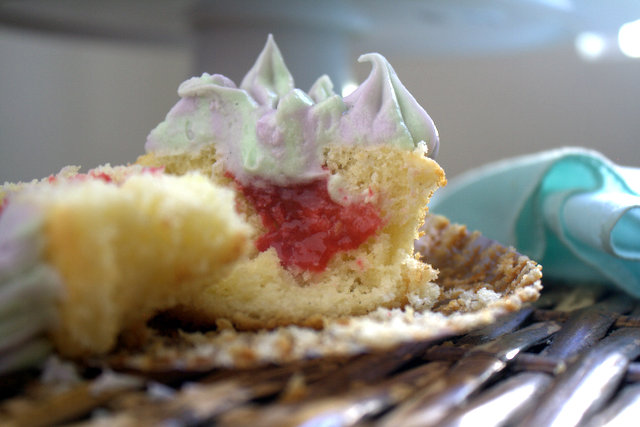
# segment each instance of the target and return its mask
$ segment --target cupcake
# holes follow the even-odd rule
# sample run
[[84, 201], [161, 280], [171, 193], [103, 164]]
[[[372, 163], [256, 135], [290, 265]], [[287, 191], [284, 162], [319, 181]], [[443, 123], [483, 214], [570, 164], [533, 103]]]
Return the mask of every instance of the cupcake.
[[136, 166], [112, 168], [105, 166], [80, 175], [73, 167], [41, 181], [1, 187], [2, 209], [0, 217], [0, 327], [4, 333], [0, 342], [0, 372], [32, 363], [53, 348], [63, 355], [74, 357], [107, 353], [125, 335], [133, 337], [143, 329], [146, 321], [159, 312], [183, 304], [190, 304], [212, 280], [220, 280], [247, 250], [251, 229], [235, 212], [233, 191], [214, 185], [209, 179], [193, 172], [179, 177], [162, 174], [161, 170]]
[[439, 288], [434, 282], [438, 272], [416, 255], [413, 244], [424, 221], [428, 202], [434, 191], [446, 182], [443, 170], [433, 159], [438, 147], [438, 134], [431, 118], [408, 91], [384, 57], [376, 53], [361, 56], [359, 61], [372, 63], [371, 74], [350, 96], [335, 95], [330, 78], [322, 75], [307, 92], [297, 88], [271, 35], [257, 60], [239, 86], [225, 76], [204, 74], [186, 81], [177, 89], [181, 99], [149, 136], [145, 146], [146, 152], [136, 163], [149, 167], [160, 167], [175, 175], [198, 171], [237, 193], [238, 213], [258, 231], [249, 256], [234, 265], [229, 275], [219, 280], [212, 280], [195, 303], [176, 312], [177, 317], [198, 324], [229, 322], [237, 329], [252, 330], [289, 325], [321, 327], [327, 319], [364, 315], [382, 307], [392, 309], [411, 305], [414, 309], [427, 310], [439, 298]]

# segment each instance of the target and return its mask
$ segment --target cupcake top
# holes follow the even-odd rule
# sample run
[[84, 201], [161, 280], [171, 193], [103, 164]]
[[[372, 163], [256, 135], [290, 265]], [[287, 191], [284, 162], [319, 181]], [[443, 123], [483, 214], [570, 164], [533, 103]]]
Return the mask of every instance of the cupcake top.
[[219, 74], [206, 74], [183, 81], [178, 90], [181, 99], [168, 113], [166, 119], [149, 134], [145, 149], [158, 155], [168, 155], [186, 152], [196, 153], [206, 146], [214, 144], [226, 170], [243, 184], [262, 180], [275, 185], [288, 185], [307, 182], [326, 175], [322, 165], [322, 149], [328, 144], [365, 145], [388, 144], [410, 150], [424, 145], [429, 156], [434, 158], [438, 149], [438, 134], [431, 118], [402, 84], [391, 66], [383, 56], [377, 53], [362, 55], [358, 60], [372, 62], [372, 71], [366, 80], [353, 92], [344, 98], [334, 93], [331, 79], [324, 74], [316, 81], [308, 92], [295, 88], [294, 81], [271, 35], [254, 65], [237, 88], [233, 81]]

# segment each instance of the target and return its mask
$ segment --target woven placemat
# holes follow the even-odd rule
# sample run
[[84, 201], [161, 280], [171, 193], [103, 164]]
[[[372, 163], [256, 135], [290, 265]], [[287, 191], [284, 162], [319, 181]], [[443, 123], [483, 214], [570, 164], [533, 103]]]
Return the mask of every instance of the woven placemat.
[[390, 426], [443, 425], [601, 425], [640, 412], [640, 363], [633, 362], [640, 352], [640, 304], [624, 296], [590, 288], [569, 289], [548, 286], [539, 302], [502, 318], [490, 326], [439, 342], [416, 342], [399, 346], [393, 350], [356, 356], [315, 359], [279, 366], [162, 376], [153, 378], [107, 372], [87, 371], [74, 383], [61, 390], [52, 383], [33, 382], [2, 403], [3, 423], [19, 425], [49, 425], [59, 423], [122, 425], [207, 425], [386, 425]]
[[[423, 426], [484, 425], [603, 425], [630, 416], [632, 426], [640, 412], [640, 364], [635, 361], [640, 353], [640, 303], [610, 290], [576, 284], [547, 283], [538, 302], [520, 305], [516, 311], [503, 310], [494, 322], [473, 330], [396, 343], [392, 346], [345, 354], [338, 352], [313, 358], [292, 359], [280, 364], [248, 363], [230, 370], [217, 366], [205, 351], [198, 359], [198, 346], [181, 355], [157, 353], [140, 366], [129, 362], [140, 359], [135, 354], [119, 353], [98, 361], [75, 365], [53, 358], [43, 372], [22, 372], [1, 378], [0, 425], [234, 425], [312, 426], [342, 425]], [[457, 286], [466, 282], [473, 290], [491, 278], [495, 289], [501, 289], [507, 297], [523, 288], [509, 289], [514, 268], [505, 268], [505, 260], [512, 264], [522, 262], [536, 272], [534, 266], [511, 250], [438, 220], [422, 242], [432, 247], [423, 251], [441, 269], [443, 285]], [[504, 266], [497, 270], [486, 262], [487, 249]], [[440, 307], [445, 313], [455, 300], [444, 300]], [[435, 242], [442, 238], [453, 239], [444, 246]], [[444, 247], [456, 249], [438, 253]], [[537, 289], [534, 281], [526, 284]]]

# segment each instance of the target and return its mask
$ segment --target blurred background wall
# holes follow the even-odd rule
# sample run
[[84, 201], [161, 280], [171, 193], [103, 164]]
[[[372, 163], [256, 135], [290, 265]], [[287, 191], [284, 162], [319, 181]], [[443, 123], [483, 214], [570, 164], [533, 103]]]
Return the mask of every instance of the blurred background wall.
[[65, 165], [77, 165], [89, 168], [105, 163], [120, 164], [135, 161], [137, 155], [141, 154], [147, 133], [160, 121], [177, 98], [176, 90], [179, 83], [190, 75], [191, 56], [189, 51], [152, 45], [142, 45], [64, 37], [21, 30], [0, 28], [0, 182], [39, 178], [56, 172]]
[[[401, 80], [434, 119], [441, 135], [440, 162], [450, 178], [477, 165], [501, 158], [567, 145], [586, 146], [600, 151], [615, 161], [627, 165], [640, 166], [640, 60], [604, 50], [603, 44], [591, 46], [592, 55], [577, 48], [575, 34], [548, 42], [507, 49], [464, 49], [459, 52], [437, 52], [409, 46], [401, 39], [394, 41], [361, 38], [344, 49], [350, 74], [358, 83], [368, 75], [370, 66], [356, 63], [357, 57], [366, 50], [378, 50], [390, 60]], [[142, 152], [147, 133], [160, 121], [178, 98], [176, 91], [180, 82], [193, 75], [223, 71], [229, 62], [237, 61], [245, 72], [255, 59], [268, 33], [272, 31], [295, 78], [299, 53], [289, 42], [293, 37], [279, 26], [259, 28], [260, 41], [256, 46], [224, 38], [225, 51], [234, 53], [236, 59], [221, 59], [212, 52], [204, 62], [202, 50], [222, 40], [206, 34], [191, 43], [167, 43], [65, 34], [59, 31], [45, 31], [18, 25], [2, 25], [0, 19], [0, 182], [32, 179], [50, 174], [69, 164], [90, 168], [105, 163], [120, 164], [134, 161]], [[326, 69], [318, 69], [315, 77], [327, 72], [334, 79], [342, 78], [330, 63]], [[324, 47], [315, 47], [302, 52], [310, 57], [322, 56]], [[221, 25], [217, 21], [209, 24], [214, 30]], [[407, 34], [408, 39], [416, 43], [416, 35]], [[242, 75], [230, 75], [238, 84]], [[437, 43], [429, 33], [429, 43]], [[311, 81], [306, 75], [298, 80]]]

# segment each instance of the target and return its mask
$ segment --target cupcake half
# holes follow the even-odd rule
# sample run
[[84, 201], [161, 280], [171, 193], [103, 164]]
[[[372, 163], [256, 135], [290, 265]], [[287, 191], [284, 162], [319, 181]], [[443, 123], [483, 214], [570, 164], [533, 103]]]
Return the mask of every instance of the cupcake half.
[[210, 281], [221, 279], [246, 252], [252, 229], [234, 212], [234, 192], [214, 185], [208, 179], [196, 173], [178, 177], [165, 175], [159, 171], [134, 166], [116, 168], [104, 167], [81, 175], [70, 169], [40, 182], [4, 187], [3, 209], [0, 213], [0, 327], [4, 332], [0, 347], [0, 372], [31, 362], [47, 352], [51, 345], [63, 355], [74, 357], [109, 352], [124, 333], [133, 336], [143, 328], [146, 321], [158, 312], [195, 300]]

